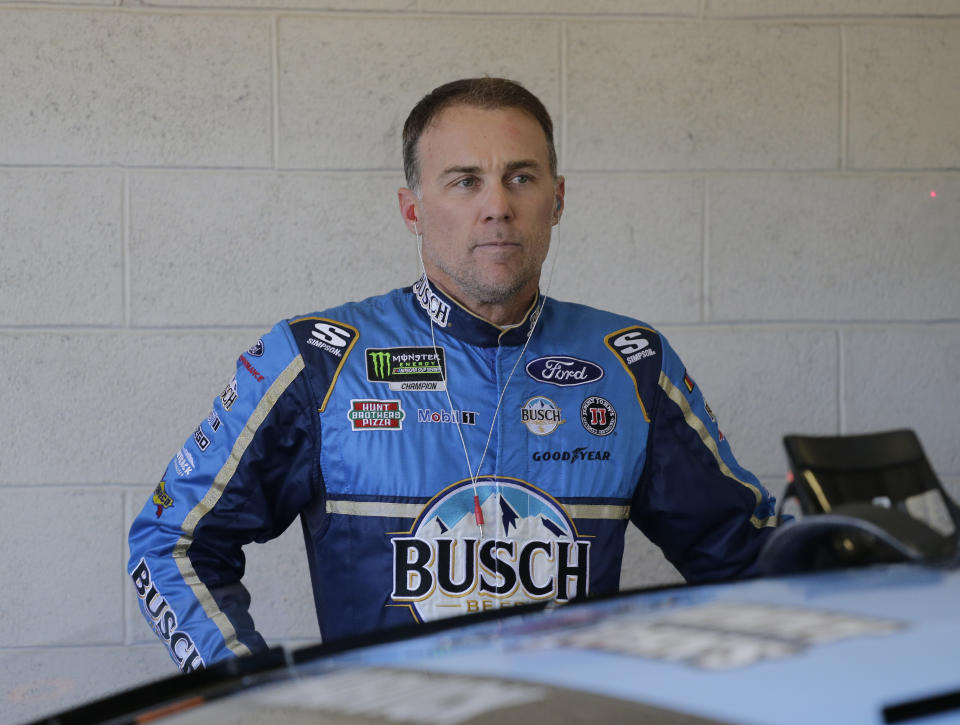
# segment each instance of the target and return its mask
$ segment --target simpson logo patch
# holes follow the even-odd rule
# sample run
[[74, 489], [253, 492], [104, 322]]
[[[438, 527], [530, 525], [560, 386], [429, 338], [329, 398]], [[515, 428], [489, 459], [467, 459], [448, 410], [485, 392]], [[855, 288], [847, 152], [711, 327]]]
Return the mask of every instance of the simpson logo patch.
[[352, 421], [352, 430], [402, 430], [402, 422], [405, 415], [399, 400], [359, 400], [353, 399], [347, 417]]
[[[516, 479], [479, 479], [475, 488], [471, 481], [458, 482], [427, 503], [410, 532], [398, 535], [392, 541], [394, 552], [394, 587], [390, 597], [394, 604], [407, 604], [419, 622], [548, 599], [563, 601], [588, 595], [590, 540], [582, 540], [560, 503], [532, 485]], [[477, 495], [486, 524], [481, 538], [474, 511], [474, 496]]]
[[370, 382], [387, 383], [391, 391], [445, 391], [446, 370], [444, 349], [429, 347], [399, 347], [380, 349], [366, 349], [365, 354], [367, 378]]

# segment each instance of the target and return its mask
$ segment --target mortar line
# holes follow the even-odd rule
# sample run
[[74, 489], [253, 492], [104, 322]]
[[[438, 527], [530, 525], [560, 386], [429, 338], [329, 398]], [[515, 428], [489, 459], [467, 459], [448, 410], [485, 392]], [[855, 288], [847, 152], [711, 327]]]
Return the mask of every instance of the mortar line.
[[274, 170], [279, 169], [279, 160], [280, 142], [279, 135], [280, 119], [279, 96], [280, 68], [279, 45], [279, 15], [275, 13], [272, 17], [271, 32], [271, 62], [272, 66], [271, 79], [272, 84], [271, 95], [272, 108], [271, 117], [272, 128], [271, 139], [272, 146], [271, 155]]
[[122, 176], [121, 225], [121, 263], [122, 285], [123, 327], [132, 328], [131, 280], [130, 245], [130, 239], [132, 231], [130, 197], [130, 176], [129, 171], [125, 171]]
[[848, 135], [849, 131], [848, 86], [847, 75], [848, 71], [846, 33], [846, 26], [840, 25], [839, 29], [840, 37], [840, 55], [839, 59], [840, 69], [840, 119], [839, 140], [840, 170], [845, 172], [848, 168]]

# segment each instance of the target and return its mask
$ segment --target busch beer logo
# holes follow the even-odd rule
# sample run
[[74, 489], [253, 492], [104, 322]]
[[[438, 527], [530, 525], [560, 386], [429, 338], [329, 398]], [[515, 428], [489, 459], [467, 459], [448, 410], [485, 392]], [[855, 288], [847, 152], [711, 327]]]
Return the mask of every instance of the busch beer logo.
[[183, 672], [190, 672], [203, 668], [205, 664], [189, 634], [177, 630], [178, 617], [152, 581], [151, 571], [142, 557], [137, 566], [131, 574], [143, 610], [157, 634], [167, 645], [172, 658]]
[[480, 478], [476, 488], [485, 521], [482, 540], [474, 511], [474, 486], [470, 480], [454, 484], [427, 504], [409, 533], [396, 536], [392, 541], [394, 552], [394, 583], [391, 602], [408, 605], [420, 621], [551, 599], [565, 601], [589, 594], [589, 540], [579, 540], [575, 527], [560, 504], [549, 495], [518, 479]]
[[352, 422], [352, 430], [402, 429], [402, 421], [405, 415], [399, 400], [359, 400], [353, 399], [351, 403], [351, 407], [348, 413], [348, 417]]
[[550, 434], [561, 424], [566, 421], [562, 418], [562, 410], [551, 400], [542, 396], [536, 396], [526, 402], [521, 409], [521, 420], [530, 432], [539, 436], [544, 436]]
[[525, 366], [528, 375], [535, 380], [563, 387], [576, 386], [598, 381], [604, 377], [604, 370], [598, 365], [592, 362], [568, 356], [548, 356], [535, 359]]
[[238, 389], [236, 377], [234, 376], [221, 393], [220, 398], [224, 410], [229, 411], [234, 403], [236, 402], [238, 395]]
[[444, 301], [431, 289], [426, 276], [422, 275], [418, 281], [414, 284], [413, 289], [414, 294], [419, 304], [427, 313], [436, 325], [443, 327], [447, 326], [451, 309], [450, 305]]

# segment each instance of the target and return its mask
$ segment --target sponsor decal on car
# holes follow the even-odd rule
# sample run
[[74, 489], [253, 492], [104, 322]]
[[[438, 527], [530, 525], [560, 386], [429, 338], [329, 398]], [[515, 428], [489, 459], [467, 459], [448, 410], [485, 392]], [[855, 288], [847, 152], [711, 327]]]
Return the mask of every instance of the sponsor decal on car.
[[[534, 486], [517, 479], [481, 477], [475, 485], [470, 479], [450, 486], [425, 505], [410, 531], [393, 537], [394, 583], [390, 597], [393, 604], [409, 606], [418, 622], [549, 599], [564, 601], [589, 595], [589, 540], [580, 538], [573, 523], [560, 503]], [[486, 523], [481, 538], [475, 512], [475, 495]]]
[[538, 358], [526, 364], [525, 368], [529, 376], [535, 380], [563, 387], [576, 386], [598, 381], [604, 377], [604, 369], [595, 363], [570, 356], [553, 355]]
[[749, 666], [761, 661], [796, 656], [813, 646], [855, 637], [872, 637], [894, 633], [906, 625], [895, 620], [812, 609], [741, 602], [718, 602], [680, 608], [651, 618], [647, 616], [626, 622], [620, 619], [582, 631], [558, 634], [554, 641], [562, 647], [614, 652], [636, 657], [683, 663], [701, 669], [720, 671]]
[[446, 389], [446, 376], [445, 353], [443, 348], [425, 347], [398, 347], [396, 348], [368, 348], [365, 352], [367, 379], [372, 382], [387, 383], [391, 391], [441, 391]]
[[417, 412], [418, 423], [447, 423], [454, 424], [458, 422], [465, 425], [475, 425], [476, 421], [477, 412], [473, 411], [447, 410], [441, 409], [437, 410], [420, 408]]
[[143, 610], [149, 618], [156, 633], [167, 646], [173, 660], [184, 673], [202, 669], [205, 664], [189, 634], [178, 630], [178, 617], [165, 598], [161, 595], [153, 581], [150, 570], [142, 557], [131, 575]]
[[364, 400], [353, 399], [347, 415], [352, 423], [352, 430], [402, 430], [402, 422], [405, 415], [399, 400]]
[[603, 437], [611, 434], [616, 426], [617, 418], [616, 410], [610, 402], [599, 396], [590, 396], [583, 401], [580, 411], [582, 425], [589, 432], [594, 435]]
[[156, 517], [160, 518], [164, 510], [173, 506], [175, 499], [166, 492], [165, 485], [165, 481], [161, 480], [153, 492], [152, 502], [157, 506]]
[[561, 424], [566, 421], [562, 418], [562, 410], [551, 400], [542, 396], [535, 396], [526, 402], [521, 409], [521, 420], [530, 432], [539, 436], [549, 435]]

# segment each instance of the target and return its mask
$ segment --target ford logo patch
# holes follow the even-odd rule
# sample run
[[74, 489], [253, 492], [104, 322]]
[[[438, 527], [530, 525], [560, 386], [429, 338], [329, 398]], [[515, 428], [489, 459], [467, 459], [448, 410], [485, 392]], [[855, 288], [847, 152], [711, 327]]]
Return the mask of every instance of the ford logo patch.
[[580, 385], [600, 380], [604, 375], [604, 369], [592, 362], [569, 356], [547, 356], [533, 360], [526, 365], [526, 370], [529, 376], [535, 380], [563, 387]]

